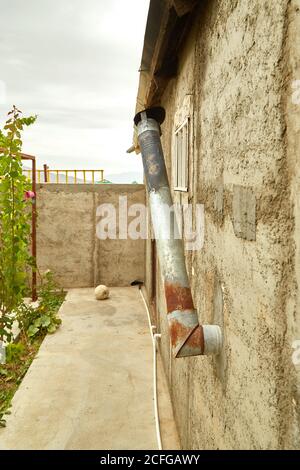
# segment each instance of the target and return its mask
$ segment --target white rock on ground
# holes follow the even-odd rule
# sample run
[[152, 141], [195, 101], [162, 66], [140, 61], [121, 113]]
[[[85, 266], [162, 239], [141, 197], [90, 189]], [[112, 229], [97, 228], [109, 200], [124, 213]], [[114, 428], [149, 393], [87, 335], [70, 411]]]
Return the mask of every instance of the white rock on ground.
[[95, 296], [97, 300], [103, 300], [108, 298], [109, 296], [109, 290], [107, 286], [103, 285], [98, 285], [95, 289]]

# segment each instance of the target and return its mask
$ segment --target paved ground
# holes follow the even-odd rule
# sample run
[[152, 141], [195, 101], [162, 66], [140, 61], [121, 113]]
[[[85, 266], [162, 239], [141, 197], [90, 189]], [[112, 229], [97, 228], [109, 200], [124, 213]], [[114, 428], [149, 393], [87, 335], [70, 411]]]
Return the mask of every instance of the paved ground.
[[[47, 336], [13, 400], [12, 413], [7, 419], [7, 427], [0, 430], [0, 449], [157, 449], [153, 408], [152, 363], [152, 345], [148, 327], [146, 313], [137, 288], [112, 288], [111, 298], [105, 301], [94, 301], [93, 289], [76, 289], [70, 290], [60, 312], [63, 323], [59, 331], [52, 335]], [[161, 376], [159, 388], [161, 401], [163, 405], [162, 416], [163, 440], [165, 448], [179, 448], [164, 377]]]

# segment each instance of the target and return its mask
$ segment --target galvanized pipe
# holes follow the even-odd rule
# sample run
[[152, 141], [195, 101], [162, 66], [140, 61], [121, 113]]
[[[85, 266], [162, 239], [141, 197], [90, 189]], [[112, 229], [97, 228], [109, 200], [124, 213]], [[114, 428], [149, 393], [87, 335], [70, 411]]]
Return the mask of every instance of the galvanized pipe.
[[222, 334], [218, 325], [199, 325], [197, 312], [194, 306], [186, 268], [185, 263], [183, 240], [177, 236], [178, 230], [175, 213], [169, 210], [173, 205], [160, 137], [161, 133], [160, 126], [164, 119], [164, 108], [151, 108], [137, 114], [134, 119], [137, 127], [138, 140], [141, 151], [150, 204], [151, 216], [156, 242], [158, 256], [162, 273], [171, 341], [173, 353], [176, 358], [181, 357], [211, 354], [219, 354], [222, 343]]

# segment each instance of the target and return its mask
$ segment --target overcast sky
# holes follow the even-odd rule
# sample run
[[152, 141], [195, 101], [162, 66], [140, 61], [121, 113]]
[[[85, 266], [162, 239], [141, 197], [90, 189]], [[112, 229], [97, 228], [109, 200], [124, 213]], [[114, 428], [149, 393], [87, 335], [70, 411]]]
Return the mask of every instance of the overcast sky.
[[54, 168], [103, 168], [107, 174], [141, 170], [140, 156], [126, 154], [126, 149], [132, 144], [132, 127], [139, 76], [138, 71], [141, 57], [149, 0], [0, 0], [0, 79], [6, 88], [6, 99], [0, 101], [1, 124], [9, 108], [15, 103], [25, 115], [38, 114], [38, 121], [24, 133], [24, 152], [37, 155], [39, 169], [45, 163]]

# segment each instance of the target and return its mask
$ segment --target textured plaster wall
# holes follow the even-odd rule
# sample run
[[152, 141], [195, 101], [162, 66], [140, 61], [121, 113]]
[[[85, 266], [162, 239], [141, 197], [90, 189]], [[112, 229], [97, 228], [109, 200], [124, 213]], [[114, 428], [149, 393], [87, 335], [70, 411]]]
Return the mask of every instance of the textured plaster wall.
[[[91, 287], [102, 283], [111, 286], [126, 286], [136, 279], [144, 280], [144, 256], [145, 244], [144, 240], [119, 239], [118, 211], [119, 201], [119, 196], [127, 196], [128, 207], [134, 204], [145, 204], [145, 190], [143, 185], [92, 185], [38, 184], [37, 195], [38, 222], [37, 233], [38, 266], [41, 271], [50, 269], [54, 272], [59, 282], [65, 287]], [[117, 211], [117, 239], [110, 239], [100, 240], [96, 235], [96, 226], [100, 219], [96, 214], [97, 207], [101, 204], [113, 204]], [[129, 223], [134, 217], [128, 217]]]
[[[161, 351], [170, 386], [179, 431], [183, 448], [267, 449], [300, 447], [300, 369], [292, 363], [292, 342], [300, 338], [300, 304], [298, 290], [300, 279], [300, 106], [292, 103], [291, 82], [300, 78], [300, 2], [284, 0], [202, 1], [192, 29], [180, 57], [178, 77], [169, 83], [162, 100], [167, 113], [162, 139], [170, 178], [172, 182], [172, 134], [185, 112], [190, 115], [192, 127], [189, 172], [189, 193], [174, 193], [174, 200], [194, 204], [200, 203], [205, 205], [205, 240], [203, 250], [185, 253], [194, 298], [201, 323], [220, 323], [224, 334], [224, 349], [218, 358], [204, 357], [171, 359], [164, 301], [159, 274], [157, 278], [157, 307], [159, 314], [159, 327], [162, 333]], [[151, 259], [147, 249], [147, 265]]]

